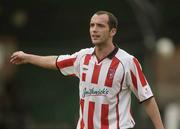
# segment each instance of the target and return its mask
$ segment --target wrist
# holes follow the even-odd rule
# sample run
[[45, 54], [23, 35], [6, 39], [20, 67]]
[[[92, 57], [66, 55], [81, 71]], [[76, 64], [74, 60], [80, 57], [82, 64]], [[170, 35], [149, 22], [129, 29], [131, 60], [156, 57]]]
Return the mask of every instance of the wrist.
[[31, 61], [32, 55], [30, 54], [25, 53], [24, 58], [24, 63], [31, 63]]

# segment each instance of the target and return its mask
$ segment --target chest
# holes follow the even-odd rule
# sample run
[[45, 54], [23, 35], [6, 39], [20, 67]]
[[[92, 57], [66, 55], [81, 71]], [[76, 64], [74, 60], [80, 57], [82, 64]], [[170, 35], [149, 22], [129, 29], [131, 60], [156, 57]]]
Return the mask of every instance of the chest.
[[124, 70], [123, 66], [121, 62], [118, 58], [114, 57], [111, 59], [107, 58], [102, 61], [103, 62], [98, 63], [96, 59], [89, 55], [87, 55], [83, 58], [82, 59], [80, 65], [80, 90], [81, 96], [96, 96], [110, 97], [114, 96], [120, 91], [123, 79], [124, 74]]

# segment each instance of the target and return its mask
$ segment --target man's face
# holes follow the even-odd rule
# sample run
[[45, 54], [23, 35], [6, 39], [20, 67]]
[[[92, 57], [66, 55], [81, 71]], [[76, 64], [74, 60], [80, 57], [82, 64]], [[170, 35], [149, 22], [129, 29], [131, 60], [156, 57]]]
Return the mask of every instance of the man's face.
[[108, 42], [109, 38], [113, 38], [111, 36], [110, 29], [108, 23], [109, 20], [107, 15], [106, 14], [98, 15], [97, 16], [96, 14], [92, 16], [90, 23], [90, 34], [92, 42], [94, 45], [98, 45]]

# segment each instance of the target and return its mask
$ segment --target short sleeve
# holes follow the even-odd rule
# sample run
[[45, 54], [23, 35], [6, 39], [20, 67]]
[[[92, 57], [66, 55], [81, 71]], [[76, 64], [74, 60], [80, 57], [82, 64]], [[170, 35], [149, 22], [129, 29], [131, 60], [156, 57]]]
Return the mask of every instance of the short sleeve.
[[79, 53], [77, 52], [71, 55], [61, 55], [57, 57], [56, 64], [57, 67], [63, 75], [68, 76], [77, 76], [78, 78], [79, 74], [79, 69], [78, 65], [79, 67], [78, 56]]
[[134, 57], [133, 57], [128, 61], [126, 72], [126, 82], [127, 84], [130, 88], [132, 92], [133, 92], [140, 102], [144, 101], [153, 96], [153, 94], [149, 84], [148, 83], [145, 77], [140, 64], [138, 60]]

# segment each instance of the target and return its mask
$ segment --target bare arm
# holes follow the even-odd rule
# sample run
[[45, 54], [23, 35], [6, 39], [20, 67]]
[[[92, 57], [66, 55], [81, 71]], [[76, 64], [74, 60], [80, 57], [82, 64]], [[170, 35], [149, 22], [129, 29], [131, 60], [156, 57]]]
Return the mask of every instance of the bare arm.
[[29, 63], [43, 68], [51, 69], [55, 69], [55, 70], [57, 69], [56, 64], [56, 60], [57, 56], [41, 56], [30, 54], [25, 53], [22, 51], [18, 51], [14, 53], [13, 53], [11, 57], [10, 62], [13, 64], [19, 65], [21, 64], [25, 64]]
[[164, 129], [164, 128], [161, 118], [159, 110], [156, 102], [153, 96], [152, 98], [151, 98], [148, 100], [144, 102], [143, 103], [143, 104], [148, 115], [152, 121], [155, 127], [155, 129]]

